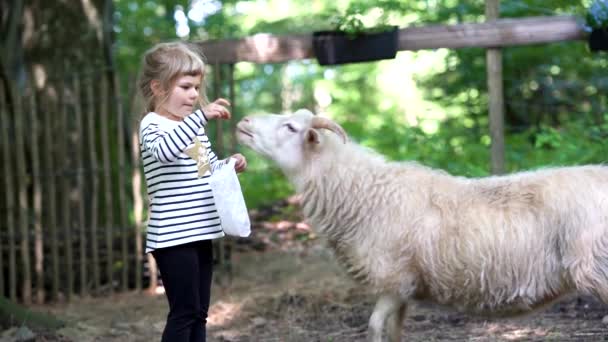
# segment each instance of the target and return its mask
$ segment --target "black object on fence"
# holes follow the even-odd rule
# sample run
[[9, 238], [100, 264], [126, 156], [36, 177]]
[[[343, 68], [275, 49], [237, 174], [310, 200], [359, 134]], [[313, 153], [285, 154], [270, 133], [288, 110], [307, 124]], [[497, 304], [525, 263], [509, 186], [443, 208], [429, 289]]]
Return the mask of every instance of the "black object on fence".
[[605, 28], [601, 29], [594, 29], [589, 36], [588, 41], [589, 46], [591, 51], [595, 52], [602, 51], [608, 51], [608, 29]]
[[361, 33], [351, 37], [347, 33], [339, 31], [319, 31], [313, 33], [313, 49], [316, 57], [320, 65], [333, 65], [395, 58], [398, 45], [398, 27], [392, 29], [387, 31], [374, 33]]

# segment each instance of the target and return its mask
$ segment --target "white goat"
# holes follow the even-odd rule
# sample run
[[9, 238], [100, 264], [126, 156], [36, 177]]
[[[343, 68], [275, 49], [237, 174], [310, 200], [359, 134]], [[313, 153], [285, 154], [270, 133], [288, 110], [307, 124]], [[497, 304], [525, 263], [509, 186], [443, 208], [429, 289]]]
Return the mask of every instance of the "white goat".
[[608, 304], [608, 166], [592, 166], [549, 168], [536, 171], [474, 179], [458, 177], [414, 163], [387, 162], [382, 156], [348, 141], [342, 128], [328, 119], [315, 116], [307, 110], [300, 110], [291, 115], [261, 115], [244, 118], [238, 125], [237, 136], [240, 142], [277, 163], [302, 196], [304, 214], [315, 229], [325, 236], [339, 259], [356, 278], [369, 285], [379, 296], [369, 323], [368, 335], [373, 342], [380, 342], [385, 321], [391, 341], [399, 341], [407, 303], [412, 299], [429, 300], [475, 313], [513, 315], [527, 312], [548, 304], [568, 293], [578, 292], [592, 295]]

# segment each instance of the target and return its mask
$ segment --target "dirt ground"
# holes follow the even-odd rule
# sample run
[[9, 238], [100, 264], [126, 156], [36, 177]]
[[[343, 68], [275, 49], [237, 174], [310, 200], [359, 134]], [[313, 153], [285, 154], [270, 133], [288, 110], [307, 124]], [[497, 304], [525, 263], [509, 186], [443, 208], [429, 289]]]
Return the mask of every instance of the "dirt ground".
[[[365, 341], [368, 319], [373, 309], [374, 299], [349, 279], [336, 263], [331, 253], [306, 225], [290, 221], [276, 221], [255, 224], [252, 239], [235, 241], [234, 265], [232, 281], [218, 273], [213, 289], [208, 322], [208, 341], [215, 342], [259, 341], [312, 342], [338, 342]], [[608, 341], [608, 307], [590, 298], [579, 297], [558, 303], [544, 311], [513, 319], [489, 319], [467, 315], [441, 307], [417, 303], [410, 307], [404, 329], [404, 341]], [[93, 341], [124, 342], [147, 341], [159, 341], [164, 325], [168, 306], [163, 293], [155, 295], [133, 292], [109, 297], [77, 299], [67, 304], [46, 306], [36, 309], [54, 314], [68, 324], [56, 332], [38, 332], [36, 341], [84, 342]], [[0, 342], [13, 341], [14, 329], [0, 333]]]

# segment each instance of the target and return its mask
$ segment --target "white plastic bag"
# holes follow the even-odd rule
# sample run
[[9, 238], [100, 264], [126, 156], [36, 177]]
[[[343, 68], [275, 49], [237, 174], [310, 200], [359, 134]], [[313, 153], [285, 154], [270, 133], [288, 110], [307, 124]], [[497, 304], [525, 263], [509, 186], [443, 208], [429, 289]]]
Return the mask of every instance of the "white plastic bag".
[[235, 167], [236, 159], [230, 158], [221, 168], [214, 170], [209, 179], [209, 184], [212, 190], [215, 202], [216, 208], [220, 217], [222, 228], [226, 235], [241, 237], [246, 237], [250, 235], [250, 220], [238, 178], [236, 174]]

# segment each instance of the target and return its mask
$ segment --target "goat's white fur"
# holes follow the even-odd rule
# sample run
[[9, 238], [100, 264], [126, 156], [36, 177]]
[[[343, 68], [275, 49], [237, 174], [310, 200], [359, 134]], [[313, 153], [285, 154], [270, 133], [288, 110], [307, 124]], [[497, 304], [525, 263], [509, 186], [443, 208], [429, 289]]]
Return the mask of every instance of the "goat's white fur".
[[579, 292], [593, 295], [608, 304], [608, 166], [589, 166], [550, 168], [508, 175], [473, 179], [455, 176], [411, 162], [388, 162], [380, 155], [351, 142], [344, 143], [335, 133], [311, 127], [312, 112], [300, 110], [291, 115], [262, 115], [245, 118], [238, 125], [237, 136], [239, 141], [278, 164], [302, 196], [303, 212], [313, 227], [325, 236], [339, 259], [356, 279], [368, 284], [380, 297], [370, 318], [369, 331], [370, 340], [380, 342], [387, 319], [391, 341], [399, 341], [406, 304], [412, 299], [430, 300], [470, 312], [509, 315], [524, 313], [548, 304], [568, 293]]

